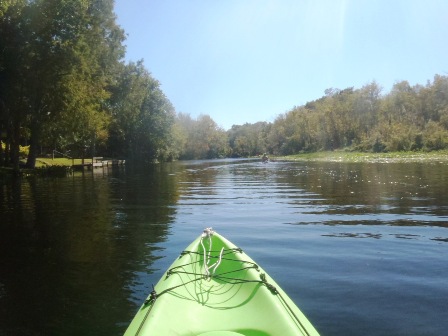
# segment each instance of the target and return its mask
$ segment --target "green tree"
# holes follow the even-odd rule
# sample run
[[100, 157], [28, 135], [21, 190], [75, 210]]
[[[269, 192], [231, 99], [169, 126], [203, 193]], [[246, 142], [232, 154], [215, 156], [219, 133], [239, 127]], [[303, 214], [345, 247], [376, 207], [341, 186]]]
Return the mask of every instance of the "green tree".
[[355, 136], [358, 142], [367, 137], [369, 133], [369, 131], [376, 127], [380, 110], [382, 88], [373, 80], [371, 83], [364, 85], [361, 89], [356, 91], [353, 104], [353, 114], [352, 116], [354, 124], [354, 130]]
[[160, 88], [160, 83], [152, 77], [144, 67], [143, 61], [123, 66], [117, 78], [117, 83], [112, 89], [112, 96], [110, 100], [112, 115], [112, 121], [110, 129], [109, 150], [119, 155], [129, 155], [136, 159], [146, 161], [175, 159], [178, 155], [178, 151], [173, 133], [175, 113], [173, 107]]
[[[13, 153], [17, 153], [20, 139], [29, 139], [30, 149], [27, 163], [28, 167], [34, 167], [39, 148], [45, 140], [54, 144], [56, 135], [68, 142], [67, 138], [85, 144], [94, 137], [107, 119], [102, 117], [105, 113], [104, 102], [108, 95], [106, 89], [111, 80], [111, 73], [125, 51], [122, 43], [124, 36], [122, 31], [115, 23], [115, 17], [113, 13], [113, 0], [88, 0], [84, 1], [56, 0], [37, 0], [33, 1], [13, 1], [11, 5], [2, 7], [1, 29], [0, 34], [4, 45], [2, 55], [2, 92], [6, 91], [3, 110], [9, 126], [8, 133]], [[18, 166], [18, 155], [12, 154], [14, 165]]]
[[176, 123], [176, 128], [179, 136], [182, 140], [183, 147], [180, 151], [180, 158], [185, 159], [208, 159], [228, 156], [230, 151], [226, 132], [216, 124], [216, 122], [208, 115], [201, 115], [196, 119], [191, 118], [189, 114], [180, 113], [177, 118]]
[[1, 2], [0, 9], [0, 126], [0, 133], [6, 133], [6, 143], [3, 163], [12, 163], [14, 170], [18, 171], [19, 167], [19, 152], [20, 140], [24, 136], [25, 112], [28, 108], [29, 104], [29, 100], [26, 96], [26, 90], [23, 84], [23, 78], [27, 76], [29, 69], [25, 66], [27, 58], [26, 55], [28, 49], [29, 25], [25, 13], [29, 13], [30, 11], [26, 1], [12, 1]]
[[424, 146], [426, 150], [440, 150], [448, 147], [448, 132], [443, 126], [438, 123], [434, 121], [430, 120], [427, 124], [423, 133], [423, 140]]
[[234, 125], [227, 133], [228, 138], [232, 153], [231, 155], [235, 157], [245, 157], [258, 155], [267, 151], [267, 134], [268, 134], [270, 125], [265, 122], [258, 122], [254, 124]]
[[422, 95], [425, 95], [422, 97], [424, 108], [424, 117], [426, 122], [431, 121], [439, 122], [444, 114], [446, 109], [448, 106], [448, 76], [435, 75], [434, 79], [432, 84], [428, 83], [427, 87], [422, 91]]
[[50, 37], [57, 50], [62, 50], [60, 71], [56, 73], [57, 92], [60, 99], [51, 113], [52, 118], [46, 129], [49, 142], [54, 145], [65, 146], [70, 145], [83, 153], [85, 148], [94, 148], [99, 144], [104, 143], [107, 138], [108, 123], [110, 118], [107, 101], [110, 95], [109, 88], [113, 83], [119, 65], [119, 61], [124, 55], [124, 34], [121, 28], [116, 24], [112, 0], [66, 1], [53, 1], [44, 0], [41, 13], [50, 19], [47, 25], [51, 32]]

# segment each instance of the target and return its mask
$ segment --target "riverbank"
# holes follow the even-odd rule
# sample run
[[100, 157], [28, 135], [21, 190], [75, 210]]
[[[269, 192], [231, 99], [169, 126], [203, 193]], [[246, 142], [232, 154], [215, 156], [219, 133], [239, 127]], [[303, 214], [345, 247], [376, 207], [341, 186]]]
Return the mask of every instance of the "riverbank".
[[36, 159], [36, 164], [34, 169], [24, 168], [25, 162], [22, 162], [23, 164], [22, 168], [20, 168], [19, 172], [14, 171], [12, 167], [0, 167], [0, 175], [15, 175], [28, 176], [32, 175], [51, 176], [66, 176], [74, 171], [81, 170], [89, 170], [108, 167], [124, 165], [126, 160], [109, 159], [105, 159], [102, 157], [87, 158], [83, 159], [77, 158], [78, 159], [60, 158], [43, 158], [41, 157]]
[[444, 162], [448, 163], [448, 150], [441, 150], [443, 151], [421, 152], [402, 152], [380, 153], [371, 153], [355, 152], [341, 151], [321, 152], [298, 154], [272, 158], [277, 161], [310, 161], [333, 162], [385, 162], [383, 163], [392, 162]]

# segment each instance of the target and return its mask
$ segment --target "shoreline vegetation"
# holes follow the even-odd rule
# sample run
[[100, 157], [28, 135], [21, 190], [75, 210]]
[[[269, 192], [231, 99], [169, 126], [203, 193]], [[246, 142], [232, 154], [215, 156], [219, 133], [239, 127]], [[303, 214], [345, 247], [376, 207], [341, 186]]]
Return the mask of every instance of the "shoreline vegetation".
[[401, 152], [376, 153], [360, 152], [338, 151], [330, 151], [296, 154], [284, 156], [273, 157], [272, 161], [307, 161], [330, 162], [353, 163], [361, 162], [366, 163], [374, 163], [415, 162], [419, 162], [423, 163], [428, 162], [439, 162], [448, 163], [448, 150], [425, 152], [421, 151], [415, 152], [411, 151]]
[[[409, 151], [403, 152], [375, 153], [352, 151], [324, 151], [309, 153], [302, 153], [284, 156], [270, 156], [270, 162], [282, 161], [323, 162], [356, 163], [405, 163], [409, 162], [428, 163], [443, 163], [448, 164], [448, 150], [443, 150], [427, 152], [420, 151], [416, 152]], [[73, 165], [78, 166], [82, 164], [82, 158], [73, 159], [63, 158], [37, 158], [35, 169], [22, 168], [19, 174], [23, 176], [28, 176], [33, 175], [62, 177], [66, 176], [73, 171]], [[14, 174], [14, 169], [0, 166], [0, 174]], [[92, 164], [92, 158], [84, 158], [84, 165]]]
[[[103, 165], [94, 166], [96, 161], [92, 158], [52, 158], [40, 157], [36, 159], [36, 163], [34, 168], [28, 168], [23, 160], [21, 166], [21, 167], [18, 171], [10, 167], [0, 167], [0, 175], [3, 174], [26, 176], [42, 176], [65, 177], [71, 174], [75, 171], [91, 170], [97, 168], [102, 168]], [[112, 166], [113, 161], [115, 165], [124, 165], [124, 160], [105, 160], [106, 164], [103, 167]]]
[[[431, 152], [417, 151], [387, 152], [376, 153], [353, 151], [336, 150], [334, 151], [323, 151], [308, 153], [301, 153], [283, 156], [271, 156], [271, 161], [307, 161], [330, 162], [352, 163], [357, 162], [366, 162], [364, 163], [375, 162], [389, 163], [396, 162], [444, 162], [448, 163], [448, 150], [430, 151]], [[36, 164], [36, 168], [42, 168], [54, 166], [62, 166], [69, 167], [82, 164], [82, 159], [54, 158], [38, 158]], [[84, 158], [84, 164], [92, 164], [92, 158]]]

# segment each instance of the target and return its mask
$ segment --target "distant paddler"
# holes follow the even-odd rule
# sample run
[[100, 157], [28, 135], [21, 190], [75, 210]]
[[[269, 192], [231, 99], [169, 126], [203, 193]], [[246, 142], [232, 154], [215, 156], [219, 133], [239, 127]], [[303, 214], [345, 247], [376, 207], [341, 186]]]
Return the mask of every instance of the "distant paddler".
[[262, 157], [262, 162], [265, 163], [269, 161], [269, 158], [265, 152]]

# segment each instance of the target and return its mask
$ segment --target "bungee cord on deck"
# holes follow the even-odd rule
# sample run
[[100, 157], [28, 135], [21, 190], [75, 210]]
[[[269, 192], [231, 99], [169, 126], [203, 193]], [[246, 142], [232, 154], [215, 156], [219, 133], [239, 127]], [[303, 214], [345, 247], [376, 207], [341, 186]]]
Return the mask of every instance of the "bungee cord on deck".
[[[308, 334], [307, 330], [293, 310], [277, 288], [268, 281], [265, 273], [260, 272], [260, 267], [252, 261], [227, 257], [225, 256], [245, 253], [241, 248], [225, 248], [223, 247], [219, 250], [213, 250], [213, 242], [212, 238], [214, 231], [210, 228], [206, 228], [202, 234], [200, 241], [200, 246], [202, 250], [195, 251], [183, 250], [178, 258], [181, 259], [188, 255], [192, 257], [197, 255], [197, 259], [171, 268], [166, 272], [166, 279], [176, 274], [180, 276], [179, 284], [165, 289], [158, 293], [153, 289], [148, 299], [144, 303], [148, 308], [143, 319], [141, 324], [138, 329], [136, 335], [138, 335], [150, 312], [159, 298], [163, 295], [174, 291], [179, 288], [205, 279], [204, 286], [213, 287], [210, 283], [212, 280], [219, 284], [234, 285], [254, 283], [264, 286], [274, 295], [279, 299], [296, 321], [304, 333]], [[259, 279], [254, 278], [252, 279], [242, 277], [249, 269], [255, 269], [259, 275]], [[227, 267], [219, 272], [219, 267], [224, 261]], [[228, 268], [229, 263], [235, 264], [240, 264], [240, 267]], [[188, 279], [182, 278], [182, 275], [188, 275]], [[207, 249], [204, 242], [206, 240], [209, 246]], [[195, 269], [202, 270], [196, 273]], [[217, 260], [211, 264], [212, 260]], [[193, 267], [198, 264], [198, 267]]]

